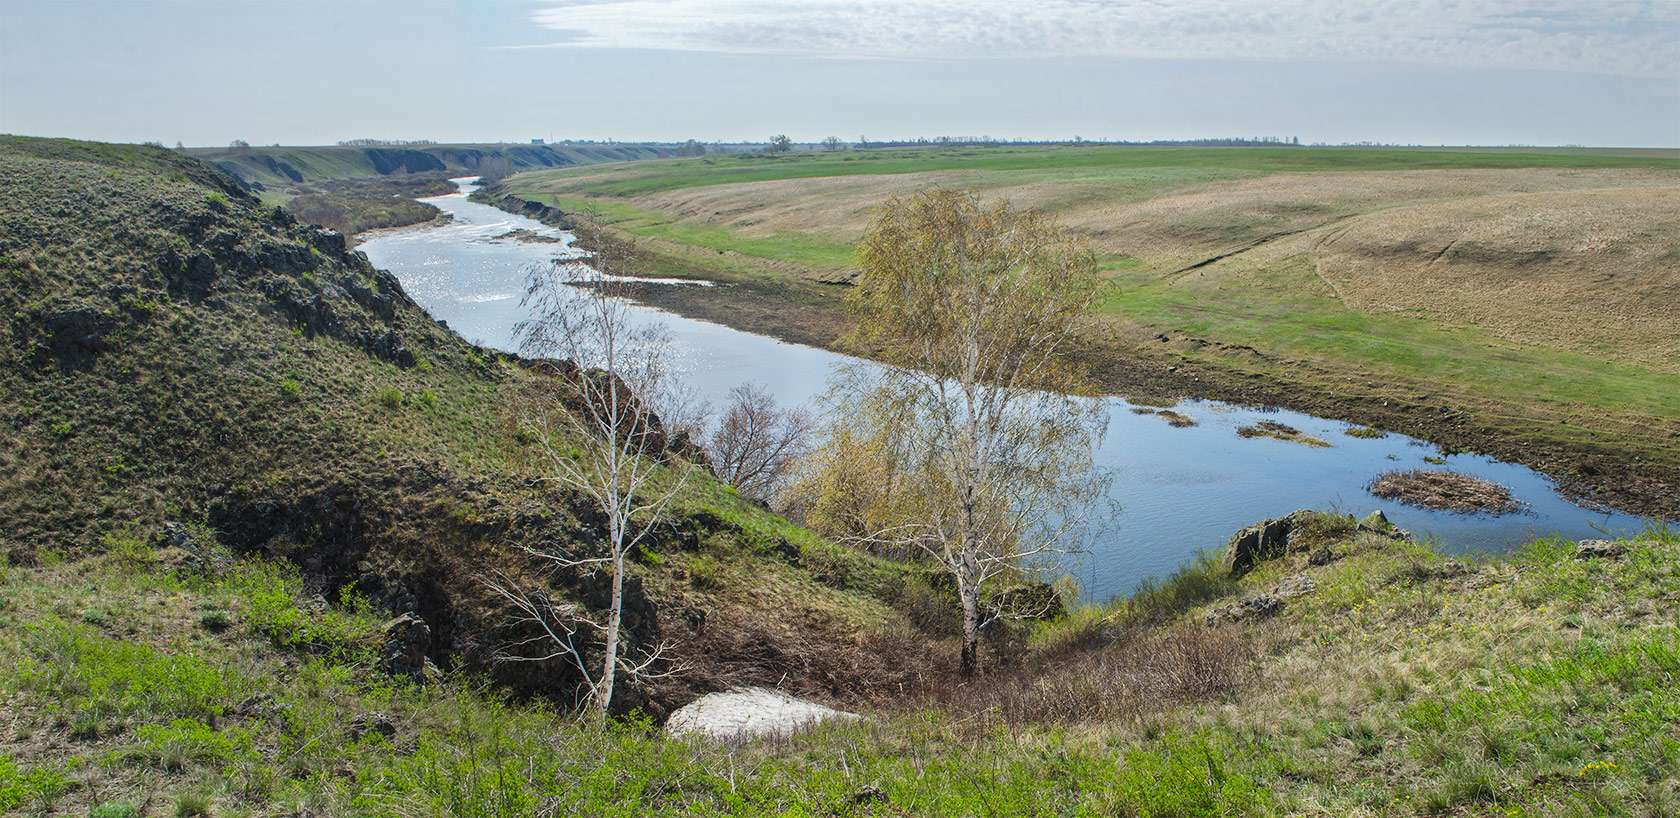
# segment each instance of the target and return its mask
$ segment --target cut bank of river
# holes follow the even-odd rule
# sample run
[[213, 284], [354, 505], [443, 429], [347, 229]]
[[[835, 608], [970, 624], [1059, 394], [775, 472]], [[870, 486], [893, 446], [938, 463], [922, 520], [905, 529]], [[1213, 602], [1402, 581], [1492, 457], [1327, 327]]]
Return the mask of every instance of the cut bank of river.
[[[1466, 454], [1446, 456], [1444, 467], [1509, 486], [1529, 512], [1497, 517], [1431, 512], [1377, 499], [1363, 489], [1373, 476], [1392, 469], [1437, 468], [1423, 459], [1439, 455], [1431, 445], [1398, 435], [1366, 440], [1345, 435], [1348, 424], [1293, 412], [1245, 408], [1204, 401], [1185, 401], [1174, 410], [1197, 420], [1196, 427], [1173, 428], [1158, 416], [1133, 414], [1124, 400], [1112, 399], [1108, 434], [1096, 457], [1100, 465], [1117, 470], [1112, 492], [1124, 510], [1109, 532], [1086, 552], [1066, 557], [1062, 568], [1079, 580], [1084, 598], [1099, 600], [1130, 591], [1147, 575], [1166, 576], [1201, 550], [1220, 548], [1232, 532], [1261, 518], [1281, 515], [1298, 508], [1336, 509], [1361, 515], [1380, 508], [1394, 523], [1418, 535], [1433, 534], [1451, 551], [1503, 551], [1533, 536], [1555, 532], [1574, 538], [1638, 532], [1643, 522], [1630, 515], [1589, 511], [1563, 500], [1545, 476], [1524, 467]], [[568, 234], [547, 225], [466, 199], [473, 188], [464, 184], [460, 193], [423, 199], [453, 217], [453, 221], [379, 232], [359, 246], [375, 266], [391, 271], [420, 305], [474, 343], [515, 352], [513, 325], [525, 316], [520, 306], [526, 269], [571, 254]], [[808, 403], [822, 390], [829, 372], [844, 356], [644, 308], [644, 314], [665, 322], [673, 338], [674, 366], [687, 387], [714, 406], [722, 406], [730, 389], [746, 380], [764, 384], [783, 405]], [[1262, 420], [1278, 421], [1334, 445], [1326, 449], [1266, 438], [1241, 438], [1235, 430]], [[562, 241], [529, 241], [533, 235]]]

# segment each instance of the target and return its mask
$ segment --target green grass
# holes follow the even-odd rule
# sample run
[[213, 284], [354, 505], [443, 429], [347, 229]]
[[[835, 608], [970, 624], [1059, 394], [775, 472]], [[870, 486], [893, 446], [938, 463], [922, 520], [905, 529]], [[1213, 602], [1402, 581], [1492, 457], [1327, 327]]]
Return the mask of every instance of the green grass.
[[[779, 202], [822, 208], [824, 195], [795, 186], [722, 194], [723, 214], [693, 213], [686, 198], [651, 195], [725, 184], [954, 170], [957, 183], [983, 192], [1016, 191], [1047, 210], [1090, 228], [1117, 287], [1102, 309], [1115, 332], [1091, 345], [1096, 368], [1145, 372], [1195, 368], [1207, 396], [1289, 403], [1293, 408], [1416, 435], [1562, 473], [1613, 474], [1616, 484], [1671, 483], [1679, 471], [1680, 372], [1649, 351], [1645, 340], [1590, 337], [1576, 346], [1529, 338], [1544, 321], [1480, 325], [1449, 308], [1395, 311], [1357, 301], [1353, 308], [1318, 273], [1313, 251], [1256, 260], [1245, 254], [1184, 275], [1173, 271], [1264, 237], [1425, 199], [1372, 203], [1355, 186], [1320, 205], [1290, 198], [1289, 209], [1214, 210], [1199, 216], [1139, 216], [1162, 222], [1140, 233], [1102, 209], [1279, 173], [1540, 168], [1680, 168], [1675, 152], [1461, 150], [1242, 148], [1004, 147], [892, 149], [784, 156], [734, 155], [666, 160], [520, 174], [504, 185], [513, 195], [571, 212], [597, 213], [614, 229], [642, 238], [659, 260], [649, 272], [752, 285], [677, 299], [695, 315], [751, 331], [788, 334], [769, 304], [793, 301], [834, 328], [797, 340], [817, 343], [844, 330], [837, 288], [818, 286], [856, 266], [848, 250], [859, 224], [854, 208], [834, 206], [832, 225], [775, 231]], [[1211, 347], [1150, 343], [1157, 334], [1211, 341]], [[1672, 502], [1645, 510], [1675, 514]], [[1233, 354], [1230, 347], [1251, 347], [1254, 354]], [[1117, 389], [1138, 389], [1123, 377]]]
[[1069, 172], [1190, 167], [1267, 173], [1384, 170], [1561, 167], [1680, 167], [1680, 157], [1663, 155], [1648, 157], [1417, 151], [1398, 149], [1316, 148], [1220, 148], [1001, 146], [995, 147], [890, 149], [774, 155], [738, 154], [643, 162], [610, 168], [544, 171], [519, 181], [520, 187], [582, 175], [597, 175], [578, 190], [595, 197], [630, 197], [671, 190], [723, 184], [854, 175], [916, 173], [947, 170], [1023, 171], [1047, 180], [1063, 181]]
[[853, 250], [850, 245], [826, 240], [819, 236], [791, 231], [780, 231], [770, 238], [755, 238], [742, 236], [720, 227], [684, 225], [658, 212], [616, 202], [604, 202], [538, 195], [532, 199], [565, 211], [595, 215], [603, 224], [640, 236], [706, 248], [720, 252], [734, 252], [760, 259], [791, 262], [823, 268], [843, 267], [853, 262]]
[[[1253, 646], [1237, 684], [1210, 696], [1148, 700], [1124, 717], [1084, 717], [1071, 723], [1021, 718], [1032, 700], [1112, 654], [1133, 675], [1160, 658], [1139, 649], [1199, 625], [1204, 608], [1267, 587], [1305, 564], [1267, 562], [1237, 582], [1205, 563], [1117, 602], [1044, 626], [1034, 642], [1056, 659], [1002, 674], [944, 700], [882, 700], [869, 721], [822, 727], [785, 740], [724, 744], [668, 739], [648, 720], [629, 716], [599, 731], [546, 704], [509, 701], [473, 674], [448, 674], [421, 686], [372, 674], [359, 659], [273, 641], [257, 628], [209, 634], [183, 626], [181, 610], [228, 609], [247, 619], [261, 588], [289, 598], [308, 628], [327, 630], [354, 605], [312, 610], [272, 563], [244, 562], [211, 576], [178, 573], [162, 551], [139, 563], [119, 555], [6, 571], [0, 597], [23, 626], [0, 630], [0, 692], [16, 709], [0, 755], [0, 805], [23, 814], [120, 809], [148, 798], [213, 814], [284, 815], [303, 806], [327, 814], [493, 816], [553, 812], [598, 815], [875, 815], [879, 814], [1200, 816], [1493, 814], [1665, 816], [1676, 805], [1680, 746], [1667, 728], [1680, 716], [1680, 627], [1669, 601], [1680, 589], [1679, 536], [1660, 529], [1618, 561], [1577, 561], [1568, 542], [1541, 539], [1510, 560], [1451, 562], [1426, 546], [1397, 547], [1385, 539], [1337, 541], [1341, 562], [1311, 570], [1320, 588], [1275, 617], [1230, 631]], [[754, 508], [707, 505], [743, 530], [742, 546], [718, 564], [751, 567], [752, 541], [799, 532]], [[123, 618], [98, 628], [67, 622], [60, 615], [98, 597]], [[348, 730], [352, 717], [377, 711], [396, 726], [395, 738]], [[1091, 635], [1093, 625], [1130, 622], [1119, 636]], [[1327, 536], [1347, 536], [1340, 517], [1325, 515]]]
[[1310, 271], [1272, 268], [1267, 274], [1268, 283], [1256, 282], [1251, 295], [1234, 297], [1218, 292], [1213, 284], [1198, 286], [1140, 276], [1124, 280], [1118, 294], [1103, 307], [1109, 314], [1190, 337], [1217, 338], [1223, 343], [1249, 345], [1289, 358], [1336, 362], [1372, 378], [1422, 385], [1426, 390], [1519, 397], [1539, 407], [1580, 405], [1680, 419], [1680, 374], [1651, 371], [1648, 367], [1580, 352], [1517, 345], [1476, 326], [1445, 326], [1413, 317], [1353, 311], [1330, 294]]
[[[1615, 560], [1576, 560], [1571, 543], [1543, 538], [1508, 560], [1448, 558], [1436, 547], [1350, 533], [1345, 519], [1324, 516], [1315, 529], [1341, 559], [1320, 567], [1295, 554], [1232, 579], [1209, 557], [1121, 601], [987, 637], [988, 676], [960, 683], [941, 675], [955, 648], [920, 619], [951, 610], [915, 568], [832, 544], [697, 475], [681, 489], [664, 535], [637, 554], [631, 586], [693, 666], [599, 731], [573, 717], [563, 684], [536, 684], [473, 650], [496, 642], [505, 619], [478, 582], [487, 566], [521, 571], [509, 542], [581, 543], [589, 534], [564, 501], [532, 481], [542, 473], [499, 409], [518, 395], [525, 370], [450, 337], [405, 301], [385, 315], [351, 293], [377, 284], [369, 270], [235, 190], [207, 189], [168, 154], [35, 143], [0, 155], [0, 317], [7, 342], [0, 351], [0, 628], [0, 810], [25, 814], [180, 815], [883, 815], [1673, 815], [1680, 750], [1667, 727], [1679, 719], [1680, 535], [1659, 527]], [[649, 713], [737, 683], [781, 686], [865, 712], [871, 719], [738, 746], [666, 738]], [[453, 628], [423, 682], [378, 671], [379, 626], [404, 594], [414, 595], [432, 628]], [[1269, 620], [1209, 628], [1203, 614], [1306, 571], [1318, 585]], [[76, 307], [107, 328], [98, 349], [57, 351], [42, 323]], [[354, 333], [396, 331], [424, 366], [404, 367], [368, 354]], [[203, 249], [218, 270], [213, 293], [187, 288], [167, 273]], [[338, 334], [285, 312], [297, 300], [331, 305]], [[395, 734], [355, 728], [382, 719]]]

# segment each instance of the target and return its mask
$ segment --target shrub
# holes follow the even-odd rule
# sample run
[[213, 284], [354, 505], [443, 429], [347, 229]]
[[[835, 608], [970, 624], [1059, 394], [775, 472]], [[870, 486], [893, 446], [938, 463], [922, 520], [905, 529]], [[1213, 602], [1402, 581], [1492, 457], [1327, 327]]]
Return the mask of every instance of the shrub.
[[230, 689], [219, 668], [194, 655], [164, 654], [143, 643], [111, 640], [85, 627], [53, 620], [33, 628], [29, 634], [30, 657], [19, 673], [25, 685], [59, 699], [62, 705], [94, 718], [134, 714], [173, 717], [204, 717], [219, 714]]
[[404, 395], [398, 390], [391, 387], [382, 387], [375, 392], [375, 400], [381, 405], [388, 409], [396, 409], [401, 407], [404, 402]]
[[139, 743], [133, 755], [170, 772], [183, 771], [189, 762], [197, 761], [220, 767], [252, 753], [253, 741], [250, 733], [239, 727], [229, 727], [219, 731], [195, 719], [177, 719], [166, 725], [143, 725], [135, 730]]
[[41, 805], [49, 807], [67, 787], [66, 777], [62, 771], [44, 766], [37, 766], [27, 770], [20, 769], [9, 755], [0, 755], [0, 810], [9, 813], [37, 800]]
[[178, 818], [195, 818], [199, 816], [210, 816], [214, 800], [209, 795], [201, 793], [184, 793], [176, 797], [174, 815]]
[[228, 628], [232, 620], [228, 611], [222, 610], [211, 610], [202, 614], [199, 619], [200, 626], [209, 631], [216, 633], [222, 632]]
[[341, 661], [361, 661], [371, 658], [374, 624], [360, 611], [347, 612], [341, 610], [305, 611], [298, 606], [297, 598], [302, 586], [294, 570], [259, 562], [247, 562], [241, 564], [231, 585], [246, 594], [248, 622], [252, 631], [269, 637], [276, 645], [319, 652]]

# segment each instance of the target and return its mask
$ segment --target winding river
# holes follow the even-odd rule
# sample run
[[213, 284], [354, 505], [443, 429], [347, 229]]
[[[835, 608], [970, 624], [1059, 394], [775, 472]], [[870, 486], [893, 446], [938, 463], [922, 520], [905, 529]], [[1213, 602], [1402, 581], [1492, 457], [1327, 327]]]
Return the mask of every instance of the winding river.
[[[1639, 531], [1643, 522], [1629, 515], [1590, 511], [1563, 500], [1545, 476], [1524, 467], [1469, 454], [1449, 455], [1443, 467], [1509, 486], [1529, 512], [1496, 517], [1421, 510], [1377, 499], [1362, 488], [1375, 475], [1388, 470], [1438, 467], [1424, 459], [1440, 457], [1432, 445], [1398, 435], [1366, 440], [1345, 435], [1348, 424], [1293, 412], [1253, 409], [1203, 401], [1185, 401], [1174, 410], [1197, 420], [1195, 427], [1175, 428], [1158, 416], [1134, 414], [1126, 401], [1111, 398], [1110, 424], [1097, 461], [1117, 471], [1112, 491], [1123, 509], [1110, 534], [1086, 552], [1065, 558], [1063, 569], [1078, 579], [1084, 598], [1100, 600], [1132, 590], [1144, 576], [1166, 576], [1202, 549], [1221, 548], [1232, 532], [1261, 518], [1281, 515], [1297, 508], [1334, 509], [1361, 515], [1380, 508], [1394, 523], [1419, 535], [1433, 534], [1452, 552], [1503, 551], [1536, 535], [1556, 532], [1573, 539]], [[451, 221], [378, 232], [358, 246], [376, 266], [392, 271], [419, 304], [471, 342], [514, 351], [513, 325], [523, 317], [520, 307], [525, 269], [559, 256], [572, 256], [569, 233], [466, 199], [473, 189], [466, 178], [459, 193], [423, 199], [453, 217]], [[844, 356], [645, 308], [650, 320], [663, 320], [673, 336], [677, 372], [697, 396], [721, 407], [730, 388], [749, 380], [765, 385], [783, 405], [808, 403], [822, 391], [829, 372]], [[1324, 449], [1268, 438], [1239, 438], [1237, 428], [1264, 420], [1277, 421], [1334, 445]]]

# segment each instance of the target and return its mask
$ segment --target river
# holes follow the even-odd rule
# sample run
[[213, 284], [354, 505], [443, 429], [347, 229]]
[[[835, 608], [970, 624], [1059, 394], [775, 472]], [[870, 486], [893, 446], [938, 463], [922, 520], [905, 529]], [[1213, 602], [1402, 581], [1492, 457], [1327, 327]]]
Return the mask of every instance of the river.
[[[1298, 508], [1334, 509], [1362, 516], [1376, 509], [1416, 535], [1433, 535], [1451, 552], [1502, 552], [1537, 535], [1555, 532], [1574, 539], [1640, 531], [1644, 524], [1630, 515], [1590, 511], [1564, 500], [1545, 476], [1521, 466], [1471, 454], [1441, 455], [1432, 445], [1398, 435], [1366, 440], [1345, 435], [1348, 424], [1293, 412], [1255, 409], [1204, 401], [1185, 401], [1174, 410], [1197, 420], [1195, 427], [1173, 428], [1158, 416], [1134, 414], [1129, 403], [1111, 398], [1110, 426], [1096, 460], [1116, 472], [1112, 493], [1123, 509], [1110, 531], [1086, 552], [1065, 558], [1061, 569], [1078, 579], [1084, 599], [1101, 600], [1132, 590], [1145, 576], [1164, 577], [1204, 549], [1221, 549], [1232, 532], [1261, 518], [1281, 515]], [[467, 199], [470, 179], [460, 179], [460, 193], [422, 199], [452, 216], [452, 220], [371, 234], [358, 248], [377, 266], [391, 271], [420, 305], [467, 339], [481, 345], [516, 351], [513, 326], [524, 316], [520, 306], [526, 269], [571, 254], [568, 233]], [[647, 318], [664, 322], [674, 338], [674, 368], [696, 396], [722, 407], [730, 388], [749, 380], [765, 385], [783, 405], [809, 403], [822, 391], [829, 372], [845, 356], [644, 308]], [[1377, 499], [1362, 488], [1380, 472], [1415, 468], [1448, 468], [1505, 485], [1528, 507], [1527, 513], [1494, 517], [1427, 511]], [[1265, 419], [1283, 423], [1334, 445], [1322, 449], [1268, 438], [1241, 438], [1236, 429]], [[1426, 462], [1425, 457], [1445, 459], [1445, 465]]]

